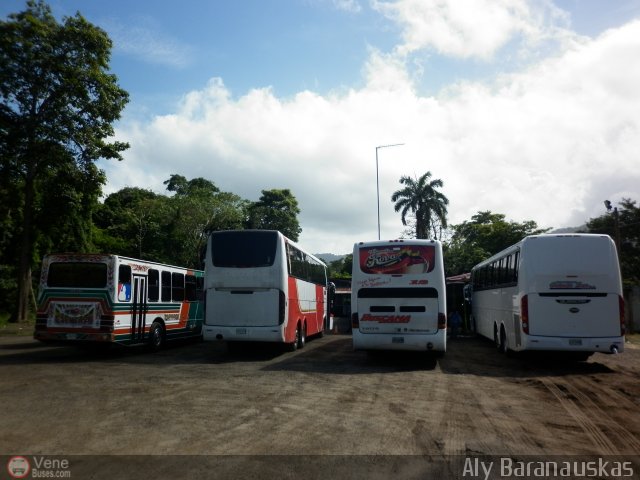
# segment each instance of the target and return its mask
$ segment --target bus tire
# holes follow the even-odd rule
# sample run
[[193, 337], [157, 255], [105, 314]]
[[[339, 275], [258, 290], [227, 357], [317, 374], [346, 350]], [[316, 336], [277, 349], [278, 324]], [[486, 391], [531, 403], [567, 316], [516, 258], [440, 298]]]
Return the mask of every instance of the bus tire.
[[164, 346], [165, 342], [165, 333], [163, 325], [159, 321], [154, 321], [150, 328], [149, 337], [149, 348], [153, 351], [158, 351]]
[[298, 349], [300, 341], [301, 330], [300, 323], [298, 323], [296, 327], [295, 335], [294, 340], [292, 343], [287, 343], [286, 345], [286, 349], [291, 352], [295, 352]]
[[500, 331], [500, 342], [499, 349], [500, 353], [505, 354], [505, 355], [509, 353], [509, 351], [506, 334], [504, 327], [505, 326], [501, 326]]
[[302, 348], [305, 346], [306, 340], [306, 323], [305, 323], [301, 325], [299, 323], [298, 327], [300, 330], [299, 336], [298, 334], [297, 337], [298, 348]]

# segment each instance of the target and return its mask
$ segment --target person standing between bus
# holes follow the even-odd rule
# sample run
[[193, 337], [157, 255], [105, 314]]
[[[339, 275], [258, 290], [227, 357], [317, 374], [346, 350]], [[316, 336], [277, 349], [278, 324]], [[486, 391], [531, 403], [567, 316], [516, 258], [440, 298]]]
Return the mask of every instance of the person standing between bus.
[[451, 337], [456, 338], [459, 332], [459, 330], [462, 324], [462, 319], [460, 315], [457, 310], [453, 310], [449, 317], [449, 323], [451, 330]]

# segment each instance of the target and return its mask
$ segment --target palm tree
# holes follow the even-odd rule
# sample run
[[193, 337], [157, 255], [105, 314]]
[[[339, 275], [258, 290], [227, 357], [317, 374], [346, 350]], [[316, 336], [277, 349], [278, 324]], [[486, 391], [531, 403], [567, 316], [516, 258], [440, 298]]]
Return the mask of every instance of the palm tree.
[[394, 207], [396, 212], [401, 211], [401, 217], [403, 225], [407, 226], [407, 215], [410, 212], [416, 215], [416, 239], [427, 239], [432, 230], [436, 237], [436, 220], [439, 220], [442, 227], [447, 227], [446, 221], [448, 198], [436, 189], [443, 187], [443, 181], [439, 179], [430, 180], [432, 174], [428, 171], [416, 180], [408, 176], [401, 176], [400, 181], [405, 187], [393, 193], [391, 200], [396, 203]]

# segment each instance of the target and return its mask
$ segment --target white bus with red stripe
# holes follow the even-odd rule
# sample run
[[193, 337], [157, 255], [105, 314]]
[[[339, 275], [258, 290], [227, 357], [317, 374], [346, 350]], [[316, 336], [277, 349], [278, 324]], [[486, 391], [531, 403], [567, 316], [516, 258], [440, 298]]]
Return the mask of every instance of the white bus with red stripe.
[[585, 359], [594, 352], [617, 353], [624, 350], [624, 303], [618, 257], [614, 242], [606, 235], [584, 234], [531, 235], [472, 268], [472, 302], [473, 322], [478, 333], [494, 341], [501, 352], [532, 350], [574, 352], [576, 358]]
[[269, 230], [234, 230], [214, 232], [209, 237], [206, 256], [205, 273], [206, 309], [204, 331], [204, 340], [272, 342], [285, 343], [291, 351], [303, 347], [308, 336], [323, 334], [327, 317], [327, 289], [326, 264], [277, 231]]
[[412, 350], [444, 353], [446, 349], [446, 292], [441, 242], [433, 240], [364, 241], [354, 245], [352, 279], [352, 335], [354, 350]]

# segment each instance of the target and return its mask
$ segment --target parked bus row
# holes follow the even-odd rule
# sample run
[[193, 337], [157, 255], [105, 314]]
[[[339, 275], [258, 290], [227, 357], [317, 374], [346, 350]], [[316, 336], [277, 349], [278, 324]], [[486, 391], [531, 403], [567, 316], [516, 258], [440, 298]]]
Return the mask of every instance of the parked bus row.
[[[264, 230], [215, 231], [209, 236], [204, 272], [112, 255], [50, 255], [44, 258], [39, 293], [35, 338], [44, 341], [75, 341], [132, 344], [146, 343], [157, 349], [167, 340], [200, 336], [208, 341], [281, 343], [291, 350], [303, 347], [308, 336], [321, 336], [330, 326], [330, 299], [325, 264], [279, 232]], [[532, 235], [474, 267], [466, 292], [472, 306], [472, 323], [479, 334], [494, 340], [500, 351], [549, 350], [578, 352], [585, 357], [594, 352], [618, 353], [624, 350], [624, 304], [616, 247], [607, 235]], [[363, 241], [354, 245], [351, 300], [353, 349], [367, 350], [414, 350], [445, 354], [447, 341], [446, 298], [442, 245], [434, 240]]]

